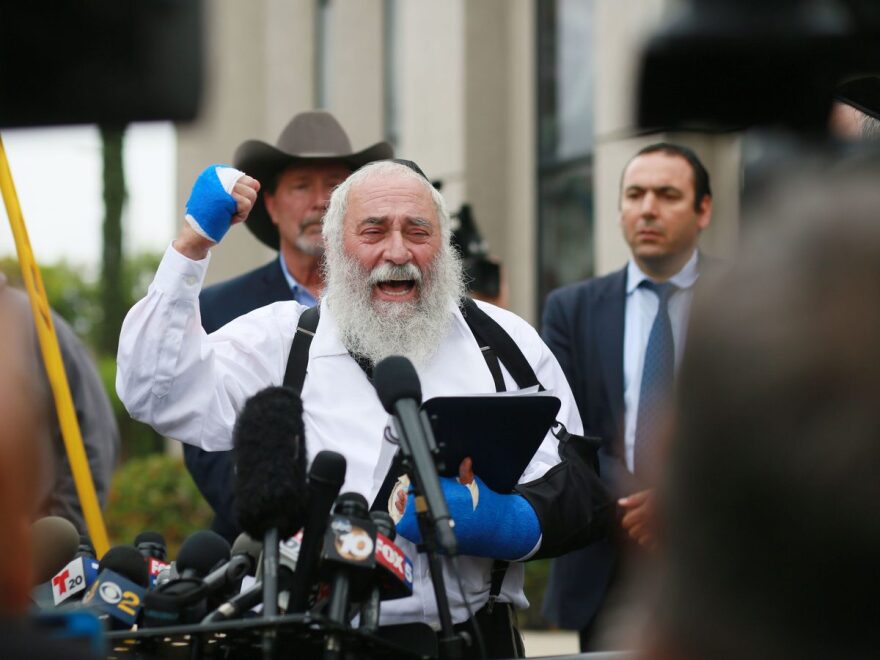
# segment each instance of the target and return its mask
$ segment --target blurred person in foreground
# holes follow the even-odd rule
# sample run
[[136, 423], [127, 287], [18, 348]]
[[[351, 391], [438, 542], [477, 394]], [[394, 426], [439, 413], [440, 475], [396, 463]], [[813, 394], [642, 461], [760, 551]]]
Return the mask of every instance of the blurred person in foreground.
[[[56, 515], [70, 520], [83, 535], [88, 533], [57, 416], [54, 398], [45, 368], [29, 300], [26, 292], [7, 286], [4, 275], [0, 274], [0, 302], [4, 307], [4, 314], [16, 319], [26, 338], [25, 353], [35, 377], [35, 405], [47, 421], [41, 442], [47, 451], [44, 459], [47, 467], [38, 486], [39, 516]], [[77, 418], [98, 500], [102, 507], [106, 504], [113, 472], [119, 454], [120, 440], [119, 431], [109, 398], [90, 354], [69, 325], [59, 316], [53, 312], [52, 318]]]
[[660, 442], [667, 424], [667, 404], [672, 392], [676, 369], [684, 352], [690, 306], [694, 292], [719, 264], [699, 250], [700, 234], [711, 224], [712, 196], [708, 171], [695, 153], [681, 144], [657, 143], [641, 148], [623, 168], [619, 193], [619, 222], [632, 256], [626, 266], [616, 272], [558, 289], [549, 295], [543, 315], [543, 337], [559, 361], [572, 388], [587, 434], [601, 439], [600, 474], [612, 494], [619, 498], [622, 531], [617, 539], [613, 537], [553, 561], [543, 611], [545, 616], [560, 627], [578, 629], [582, 652], [629, 647], [629, 625], [641, 598], [642, 580], [637, 576], [645, 554], [639, 546], [651, 545], [650, 529]]
[[37, 403], [39, 386], [31, 359], [31, 345], [26, 326], [18, 306], [6, 296], [0, 296], [0, 427], [0, 569], [0, 647], [3, 657], [16, 658], [48, 659], [67, 658], [76, 659], [92, 657], [68, 642], [54, 642], [45, 639], [43, 632], [34, 627], [28, 615], [31, 605], [30, 595], [33, 582], [31, 523], [38, 514], [42, 497], [40, 486], [46, 482], [47, 448], [40, 440], [46, 433], [46, 419]]
[[735, 271], [695, 303], [691, 336], [681, 373], [679, 415], [662, 504], [666, 524], [661, 543], [665, 584], [645, 656], [658, 659], [724, 658], [877, 658], [880, 528], [876, 505], [880, 499], [880, 189], [880, 168], [856, 175], [845, 167], [786, 188], [752, 214], [754, 231]]
[[[383, 483], [394, 477], [391, 467], [395, 447], [384, 439], [389, 419], [368, 376], [372, 366], [390, 355], [404, 355], [415, 365], [424, 397], [496, 392], [497, 383], [464, 314], [485, 316], [514, 341], [538, 380], [562, 401], [557, 418], [572, 434], [581, 432], [580, 420], [562, 370], [534, 329], [514, 314], [485, 303], [465, 302], [461, 260], [451, 244], [451, 222], [444, 200], [414, 163], [386, 161], [364, 166], [334, 191], [324, 221], [327, 283], [308, 355], [308, 365], [301, 396], [308, 458], [325, 448], [345, 455], [348, 464], [343, 491], [356, 491], [383, 510], [397, 503], [379, 496]], [[234, 218], [195, 211], [200, 231], [187, 224], [165, 254], [148, 293], [126, 316], [119, 343], [117, 390], [131, 414], [173, 438], [209, 449], [230, 449], [236, 415], [250, 396], [265, 387], [282, 383], [294, 335], [306, 307], [293, 301], [274, 303], [235, 320], [209, 336], [199, 327], [196, 301], [211, 249], [235, 221], [245, 220], [260, 184], [238, 171], [227, 186]], [[594, 473], [572, 460], [563, 460], [564, 446], [549, 431], [522, 475], [514, 493], [494, 493], [475, 476], [476, 494], [454, 478], [441, 478], [453, 518], [461, 554], [458, 572], [444, 560], [444, 580], [454, 624], [467, 627], [469, 604], [480, 623], [490, 658], [522, 655], [514, 609], [526, 607], [521, 560], [567, 551], [605, 533], [607, 498]], [[416, 564], [413, 596], [381, 604], [382, 625], [417, 622], [439, 625], [431, 581], [417, 547], [410, 493], [398, 529], [399, 546]], [[220, 196], [220, 181], [229, 174], [208, 168], [193, 193]], [[489, 599], [493, 560], [512, 560], [494, 600]], [[500, 375], [507, 390], [519, 389], [503, 362]], [[469, 467], [461, 465], [463, 482]]]
[[[387, 142], [379, 142], [359, 151], [353, 151], [348, 135], [332, 114], [322, 111], [309, 111], [295, 115], [283, 130], [274, 146], [258, 140], [248, 140], [237, 148], [233, 158], [234, 167], [251, 174], [263, 184], [246, 225], [259, 241], [278, 252], [278, 256], [263, 266], [202, 290], [199, 299], [202, 327], [210, 334], [232, 320], [253, 310], [278, 301], [293, 300], [308, 306], [314, 305], [324, 287], [323, 264], [324, 247], [321, 224], [332, 190], [363, 164], [392, 157], [392, 148]], [[216, 514], [211, 528], [232, 543], [241, 530], [234, 513], [234, 495], [228, 487], [233, 477], [233, 463], [229, 452], [208, 452], [187, 444], [184, 448], [185, 463], [196, 484]]]

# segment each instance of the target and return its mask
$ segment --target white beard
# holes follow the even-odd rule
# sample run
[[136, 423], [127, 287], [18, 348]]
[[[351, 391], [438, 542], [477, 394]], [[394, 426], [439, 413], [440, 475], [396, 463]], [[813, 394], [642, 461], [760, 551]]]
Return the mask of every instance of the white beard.
[[[427, 364], [448, 332], [453, 319], [452, 306], [457, 305], [465, 292], [461, 262], [453, 248], [446, 247], [441, 249], [428, 271], [422, 274], [413, 263], [402, 266], [381, 265], [369, 272], [340, 249], [328, 249], [326, 255], [326, 286], [324, 298], [330, 306], [340, 331], [342, 342], [352, 355], [363, 356], [373, 365], [392, 354], [406, 357], [418, 367]], [[419, 292], [418, 300], [397, 302], [372, 300], [372, 288], [376, 281], [395, 279], [413, 279]]]

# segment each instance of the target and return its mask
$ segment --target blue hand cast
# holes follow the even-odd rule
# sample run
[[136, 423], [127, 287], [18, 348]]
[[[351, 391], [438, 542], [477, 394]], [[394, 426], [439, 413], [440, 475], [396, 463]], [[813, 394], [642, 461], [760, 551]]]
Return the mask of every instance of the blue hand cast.
[[[518, 494], [501, 495], [489, 489], [479, 477], [474, 477], [479, 493], [476, 509], [470, 489], [454, 478], [440, 477], [440, 483], [451, 515], [455, 522], [454, 530], [457, 538], [460, 554], [506, 560], [522, 559], [534, 549], [541, 536], [540, 522], [528, 501]], [[397, 534], [417, 544], [422, 543], [414, 507], [414, 497], [410, 491], [402, 518], [397, 524]]]
[[[205, 169], [196, 180], [186, 205], [186, 220], [200, 235], [213, 241], [218, 244], [231, 226], [231, 221], [237, 209], [236, 201], [229, 192], [241, 173], [233, 177], [226, 176], [225, 171], [238, 172], [227, 166], [214, 164]], [[219, 175], [224, 172], [224, 181]]]

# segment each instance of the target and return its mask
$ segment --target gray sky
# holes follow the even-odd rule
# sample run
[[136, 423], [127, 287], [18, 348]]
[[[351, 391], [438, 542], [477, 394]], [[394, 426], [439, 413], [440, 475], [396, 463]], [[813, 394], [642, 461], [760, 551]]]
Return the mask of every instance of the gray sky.
[[[73, 264], [85, 266], [91, 274], [97, 272], [101, 249], [101, 227], [103, 216], [100, 137], [96, 126], [3, 130], [2, 136], [31, 243], [38, 263], [53, 263], [63, 259]], [[167, 122], [132, 124], [125, 135], [125, 164], [128, 196], [123, 219], [126, 250], [131, 254], [143, 251], [162, 251], [170, 241], [183, 215], [175, 210], [176, 140], [173, 124]], [[0, 208], [0, 256], [15, 255], [15, 246], [4, 203]]]

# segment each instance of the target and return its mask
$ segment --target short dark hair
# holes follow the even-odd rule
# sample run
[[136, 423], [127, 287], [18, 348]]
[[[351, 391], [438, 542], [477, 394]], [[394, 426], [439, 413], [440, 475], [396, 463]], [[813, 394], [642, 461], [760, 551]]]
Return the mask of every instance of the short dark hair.
[[686, 160], [691, 167], [694, 181], [694, 210], [699, 212], [703, 199], [707, 196], [711, 198], [710, 178], [707, 170], [695, 152], [686, 146], [672, 143], [661, 142], [649, 145], [639, 150], [628, 162], [623, 172], [634, 159], [640, 156], [653, 153], [663, 153], [667, 155], [680, 157]]
[[688, 657], [734, 658], [749, 657], [797, 658], [870, 657], [876, 653], [876, 619], [865, 615], [875, 610], [880, 578], [876, 563], [880, 548], [880, 523], [874, 511], [880, 496], [880, 405], [880, 224], [876, 217], [880, 202], [875, 175], [844, 173], [833, 182], [827, 173], [778, 192], [773, 202], [751, 209], [750, 235], [734, 269], [720, 281], [695, 293], [690, 333], [681, 369], [677, 427], [662, 495], [667, 520], [665, 554], [667, 582], [658, 612], [661, 634]]

